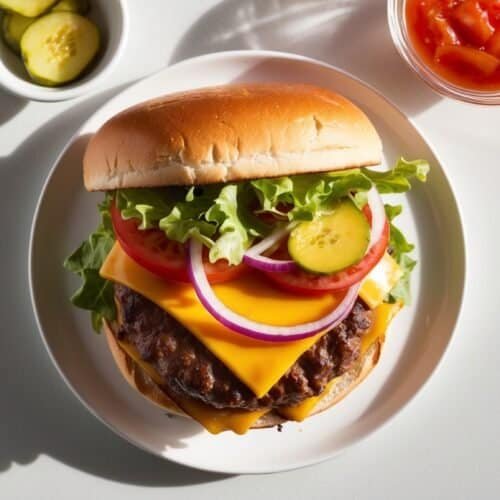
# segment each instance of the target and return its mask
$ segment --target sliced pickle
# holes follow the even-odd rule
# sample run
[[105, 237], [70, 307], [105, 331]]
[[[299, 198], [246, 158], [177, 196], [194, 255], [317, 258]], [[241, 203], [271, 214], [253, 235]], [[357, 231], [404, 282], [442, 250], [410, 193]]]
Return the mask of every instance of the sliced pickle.
[[20, 41], [25, 31], [35, 20], [34, 18], [26, 17], [16, 13], [12, 13], [8, 12], [3, 15], [2, 24], [2, 34], [5, 41], [12, 50], [18, 54], [20, 54]]
[[0, 0], [0, 8], [20, 14], [27, 17], [36, 17], [48, 10], [52, 6], [56, 3], [57, 0]]
[[25, 32], [21, 40], [21, 53], [27, 69], [33, 80], [44, 85], [57, 86], [71, 81], [78, 77], [88, 66], [97, 54], [99, 47], [99, 33], [97, 27], [89, 20], [77, 14], [66, 12], [55, 12], [44, 16], [33, 23]]
[[367, 220], [363, 213], [349, 199], [335, 204], [330, 211], [320, 216], [311, 221], [303, 222], [293, 229], [288, 240], [288, 251], [295, 262], [304, 269], [312, 273], [329, 274], [337, 272], [359, 262], [365, 255], [370, 237], [370, 228]]

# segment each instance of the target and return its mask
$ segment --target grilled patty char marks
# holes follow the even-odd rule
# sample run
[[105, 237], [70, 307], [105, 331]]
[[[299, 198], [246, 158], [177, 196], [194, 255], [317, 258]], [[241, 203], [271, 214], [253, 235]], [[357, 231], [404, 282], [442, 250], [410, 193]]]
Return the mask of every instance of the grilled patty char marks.
[[193, 335], [184, 326], [162, 309], [146, 298], [123, 285], [115, 284], [115, 295], [120, 314], [120, 326], [118, 332], [118, 339], [129, 343], [136, 347], [142, 359], [152, 364], [164, 380], [164, 388], [171, 393], [195, 398], [215, 408], [267, 409], [296, 404], [323, 391], [330, 380], [349, 370], [359, 357], [362, 337], [371, 325], [371, 312], [358, 300], [348, 317], [339, 325], [324, 335], [308, 350], [301, 356], [264, 397], [258, 398], [215, 356]]

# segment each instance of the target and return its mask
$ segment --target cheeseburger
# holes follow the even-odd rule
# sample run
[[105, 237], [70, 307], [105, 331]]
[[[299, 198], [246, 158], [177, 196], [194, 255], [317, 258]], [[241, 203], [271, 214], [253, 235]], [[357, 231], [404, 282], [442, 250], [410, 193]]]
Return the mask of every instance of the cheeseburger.
[[399, 159], [391, 170], [368, 168], [381, 163], [382, 143], [372, 123], [354, 103], [329, 90], [308, 85], [272, 83], [227, 85], [168, 95], [128, 108], [105, 123], [89, 141], [83, 160], [83, 177], [86, 190], [106, 192], [99, 208], [101, 221], [95, 232], [66, 260], [65, 267], [81, 276], [82, 284], [72, 298], [74, 305], [91, 311], [94, 330], [104, 331], [112, 356], [125, 379], [146, 398], [172, 413], [194, 419], [212, 433], [230, 430], [239, 433], [292, 420], [301, 421], [334, 405], [367, 376], [379, 359], [387, 327], [400, 308], [409, 302], [409, 275], [416, 262], [408, 255], [413, 248], [393, 222], [402, 207], [384, 204], [380, 195], [408, 191], [412, 179], [424, 181], [429, 167], [425, 161]]

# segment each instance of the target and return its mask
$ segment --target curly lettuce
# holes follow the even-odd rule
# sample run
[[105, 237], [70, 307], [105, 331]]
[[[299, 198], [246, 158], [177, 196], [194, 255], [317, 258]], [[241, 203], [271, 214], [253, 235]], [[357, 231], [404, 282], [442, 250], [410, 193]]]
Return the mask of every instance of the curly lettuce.
[[[302, 221], [311, 220], [330, 206], [335, 201], [346, 196], [351, 196], [358, 206], [362, 207], [366, 201], [364, 194], [374, 185], [382, 193], [401, 193], [411, 188], [410, 180], [415, 178], [424, 182], [429, 168], [428, 163], [422, 160], [408, 161], [401, 158], [392, 170], [385, 172], [378, 172], [367, 168], [353, 169], [337, 172], [262, 179], [239, 183], [191, 188], [173, 187], [157, 189], [124, 189], [117, 193], [118, 206], [124, 219], [133, 217], [139, 219], [141, 230], [157, 226], [165, 232], [168, 238], [183, 243], [193, 236], [210, 248], [209, 256], [211, 263], [222, 258], [235, 265], [241, 262], [244, 253], [255, 237], [264, 235], [271, 229], [256, 223], [257, 215], [266, 213], [289, 221]], [[241, 203], [243, 193], [247, 200], [253, 197], [252, 202]]]
[[114, 301], [114, 295], [112, 283], [104, 279], [99, 275], [99, 271], [114, 243], [115, 239], [111, 221], [110, 208], [112, 198], [108, 195], [99, 206], [101, 221], [97, 228], [64, 262], [64, 268], [78, 275], [82, 281], [80, 288], [71, 296], [71, 302], [77, 307], [91, 311], [92, 324], [95, 331], [100, 331], [103, 319], [112, 320], [117, 316]]
[[386, 204], [385, 209], [390, 226], [389, 251], [400, 267], [403, 273], [400, 279], [389, 293], [388, 301], [391, 302], [401, 301], [402, 303], [407, 305], [411, 302], [410, 283], [410, 278], [411, 272], [417, 264], [416, 260], [412, 259], [408, 254], [412, 252], [414, 248], [413, 244], [409, 243], [403, 233], [394, 225], [393, 221], [402, 211], [402, 205], [392, 205]]
[[[278, 224], [293, 221], [308, 221], [327, 211], [333, 202], [347, 196], [351, 197], [358, 207], [362, 208], [366, 202], [366, 193], [374, 185], [381, 194], [406, 192], [411, 188], [411, 180], [425, 181], [429, 170], [429, 164], [423, 160], [408, 161], [401, 157], [392, 170], [381, 172], [362, 167], [338, 172], [301, 175], [204, 186], [124, 189], [108, 194], [100, 208], [101, 222], [97, 229], [65, 262], [65, 267], [81, 276], [82, 284], [72, 298], [72, 302], [79, 307], [92, 311], [93, 327], [98, 330], [103, 319], [113, 319], [116, 315], [111, 284], [99, 276], [99, 270], [114, 242], [114, 236], [109, 213], [110, 202], [114, 199], [124, 219], [137, 218], [140, 229], [159, 228], [171, 240], [183, 243], [194, 237], [209, 248], [209, 260], [213, 263], [223, 258], [235, 266], [241, 262], [245, 252], [255, 239], [266, 235]], [[409, 275], [416, 263], [407, 255], [414, 249], [392, 221], [401, 212], [401, 207], [387, 205], [386, 210], [391, 224], [390, 251], [404, 271], [403, 277], [393, 289], [387, 300], [409, 302]]]

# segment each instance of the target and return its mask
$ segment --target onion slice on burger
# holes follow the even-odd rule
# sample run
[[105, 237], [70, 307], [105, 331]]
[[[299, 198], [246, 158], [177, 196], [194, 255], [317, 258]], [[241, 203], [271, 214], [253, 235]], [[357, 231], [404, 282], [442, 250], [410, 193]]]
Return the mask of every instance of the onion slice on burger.
[[346, 318], [350, 312], [358, 295], [359, 285], [358, 283], [349, 288], [341, 302], [328, 314], [320, 319], [315, 321], [292, 326], [277, 326], [256, 322], [238, 314], [230, 309], [218, 299], [209, 283], [203, 266], [202, 255], [203, 245], [193, 237], [189, 244], [189, 257], [188, 270], [190, 278], [200, 302], [215, 319], [225, 326], [237, 333], [260, 340], [269, 341], [290, 341], [310, 337], [324, 330], [333, 328]]
[[290, 224], [287, 227], [279, 229], [275, 231], [258, 243], [246, 251], [243, 260], [249, 266], [263, 271], [272, 272], [286, 272], [294, 270], [298, 268], [293, 260], [279, 260], [260, 255], [285, 237], [286, 237], [292, 228]]

